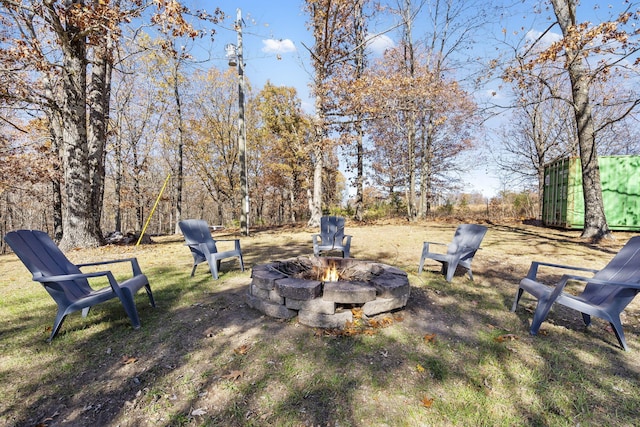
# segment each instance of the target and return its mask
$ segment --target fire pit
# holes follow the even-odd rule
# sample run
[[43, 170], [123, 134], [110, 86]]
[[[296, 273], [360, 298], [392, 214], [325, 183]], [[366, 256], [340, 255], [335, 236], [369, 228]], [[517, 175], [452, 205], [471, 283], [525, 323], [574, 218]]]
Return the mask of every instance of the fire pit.
[[272, 317], [287, 319], [297, 316], [299, 322], [308, 326], [326, 328], [343, 328], [347, 322], [353, 322], [352, 308], [361, 306], [364, 316], [372, 316], [404, 307], [409, 297], [410, 287], [406, 272], [385, 264], [349, 258], [319, 257], [298, 257], [254, 266], [252, 270], [252, 280], [246, 300], [250, 306]]

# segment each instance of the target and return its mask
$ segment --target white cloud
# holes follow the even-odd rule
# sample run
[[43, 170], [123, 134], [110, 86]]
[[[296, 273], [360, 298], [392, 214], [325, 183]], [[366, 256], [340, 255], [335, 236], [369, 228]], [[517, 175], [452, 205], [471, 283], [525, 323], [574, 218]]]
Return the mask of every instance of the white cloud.
[[562, 36], [560, 34], [552, 32], [547, 32], [543, 37], [542, 34], [542, 32], [534, 30], [529, 30], [526, 35], [527, 42], [531, 43], [537, 41], [541, 36], [542, 38], [537, 42], [542, 50], [548, 47], [553, 43], [558, 41], [562, 39]]
[[278, 39], [280, 40], [272, 39], [267, 39], [262, 41], [263, 45], [262, 52], [267, 53], [277, 53], [277, 54], [293, 52], [297, 50], [293, 42], [289, 39]]
[[368, 41], [368, 48], [372, 50], [374, 54], [382, 54], [386, 50], [395, 46], [395, 44], [391, 38], [386, 35], [382, 34], [374, 35], [376, 34], [367, 34]]

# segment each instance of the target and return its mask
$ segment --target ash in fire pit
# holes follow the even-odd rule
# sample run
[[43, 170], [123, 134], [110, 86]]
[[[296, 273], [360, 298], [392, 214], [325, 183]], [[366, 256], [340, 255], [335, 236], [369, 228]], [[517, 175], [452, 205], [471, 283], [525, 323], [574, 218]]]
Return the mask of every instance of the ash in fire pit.
[[352, 307], [362, 307], [364, 315], [372, 316], [406, 306], [410, 291], [409, 281], [405, 272], [389, 265], [349, 258], [317, 257], [298, 257], [290, 259], [254, 266], [252, 272], [252, 280], [247, 297], [248, 305], [270, 316], [287, 319], [297, 316], [300, 323], [313, 327], [342, 328], [346, 322], [353, 322]]

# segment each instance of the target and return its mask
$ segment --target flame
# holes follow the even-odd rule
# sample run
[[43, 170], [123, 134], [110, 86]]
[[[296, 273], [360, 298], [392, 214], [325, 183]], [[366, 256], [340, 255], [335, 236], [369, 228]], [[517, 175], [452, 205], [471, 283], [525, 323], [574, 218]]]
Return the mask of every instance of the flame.
[[331, 265], [326, 268], [323, 273], [321, 280], [324, 282], [335, 282], [339, 280], [339, 274], [335, 263], [331, 263]]

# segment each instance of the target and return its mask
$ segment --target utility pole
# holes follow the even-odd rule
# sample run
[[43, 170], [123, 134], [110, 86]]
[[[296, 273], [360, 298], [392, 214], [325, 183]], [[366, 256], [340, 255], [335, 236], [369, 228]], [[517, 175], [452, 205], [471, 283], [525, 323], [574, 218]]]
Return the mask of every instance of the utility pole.
[[238, 76], [238, 96], [239, 102], [238, 125], [238, 143], [239, 157], [241, 169], [240, 176], [242, 196], [242, 203], [240, 224], [242, 232], [245, 236], [249, 236], [249, 214], [250, 210], [249, 197], [246, 151], [245, 101], [244, 99], [245, 89], [243, 54], [242, 22], [241, 13], [241, 9], [237, 8], [237, 19], [235, 25], [235, 29], [237, 33], [237, 45], [230, 44], [225, 47], [229, 65], [233, 66], [237, 64]]

